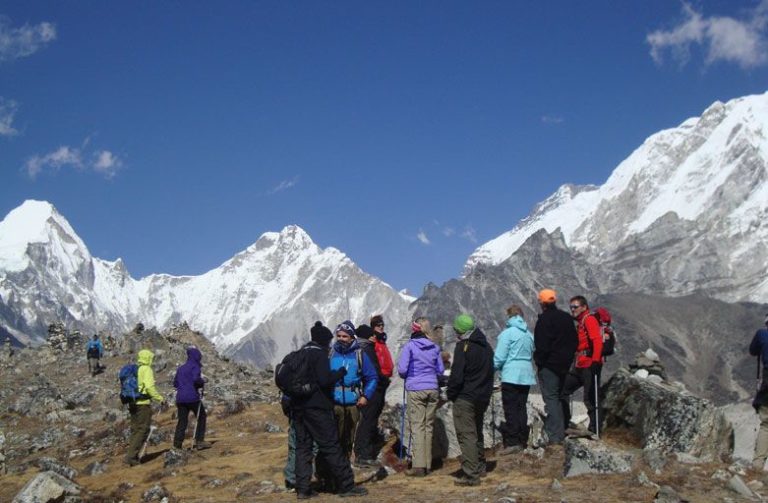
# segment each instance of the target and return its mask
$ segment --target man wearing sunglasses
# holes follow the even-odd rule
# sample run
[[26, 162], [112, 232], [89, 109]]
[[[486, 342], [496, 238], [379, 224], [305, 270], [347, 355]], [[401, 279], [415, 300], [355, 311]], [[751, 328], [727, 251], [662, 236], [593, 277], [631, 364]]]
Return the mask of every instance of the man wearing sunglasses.
[[567, 402], [563, 404], [562, 392], [566, 376], [574, 358], [578, 340], [573, 321], [569, 314], [557, 308], [555, 290], [545, 289], [539, 293], [538, 300], [542, 311], [538, 318], [534, 331], [535, 350], [533, 355], [537, 368], [538, 380], [545, 406], [546, 415], [544, 426], [548, 444], [561, 444], [565, 438], [565, 428], [564, 415], [568, 406]]
[[569, 426], [571, 415], [571, 411], [568, 405], [570, 396], [579, 388], [584, 387], [584, 401], [589, 417], [589, 432], [599, 433], [599, 426], [598, 422], [601, 415], [597, 409], [600, 376], [603, 362], [602, 355], [603, 341], [599, 323], [595, 316], [590, 313], [586, 298], [582, 296], [571, 297], [569, 306], [573, 320], [577, 323], [578, 342], [575, 367], [568, 373], [563, 390], [563, 399], [565, 414], [564, 423]]

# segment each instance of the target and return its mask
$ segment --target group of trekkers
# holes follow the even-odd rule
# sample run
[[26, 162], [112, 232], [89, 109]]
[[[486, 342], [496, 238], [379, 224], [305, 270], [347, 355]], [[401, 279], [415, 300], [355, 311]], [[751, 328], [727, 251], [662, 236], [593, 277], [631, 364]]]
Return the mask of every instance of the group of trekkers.
[[[545, 404], [546, 416], [542, 446], [563, 443], [567, 434], [576, 434], [571, 423], [570, 396], [583, 386], [591, 433], [599, 433], [598, 393], [602, 366], [604, 332], [583, 295], [570, 298], [569, 314], [557, 308], [557, 292], [546, 288], [537, 295], [541, 311], [532, 335], [524, 319], [521, 306], [508, 306], [506, 328], [499, 336], [495, 351], [469, 314], [460, 314], [452, 321], [457, 342], [451, 359], [432, 338], [430, 319], [419, 316], [411, 323], [411, 335], [397, 359], [396, 371], [404, 381], [403, 414], [408, 416], [411, 467], [405, 471], [406, 476], [425, 477], [432, 471], [432, 441], [436, 412], [442, 403], [440, 391], [443, 386], [447, 400], [451, 400], [455, 433], [461, 452], [461, 469], [454, 474], [456, 486], [478, 486], [486, 472], [483, 420], [494, 393], [494, 373], [499, 370], [505, 422], [501, 426], [503, 445], [500, 456], [522, 451], [528, 444], [527, 403], [530, 386], [539, 383]], [[316, 495], [311, 486], [313, 458], [317, 457], [316, 470], [320, 490], [330, 490], [343, 497], [367, 494], [364, 488], [355, 486], [351, 458], [353, 451], [357, 467], [377, 467], [378, 420], [384, 406], [384, 397], [394, 371], [382, 315], [375, 315], [368, 324], [355, 327], [349, 319], [337, 325], [333, 333], [319, 321], [310, 329], [310, 341], [292, 354], [303, 364], [293, 364], [287, 356], [281, 367], [294, 368], [295, 378], [303, 381], [294, 394], [284, 388], [283, 409], [290, 421], [289, 454], [284, 473], [287, 488], [295, 488], [299, 500]], [[404, 435], [401, 431], [400, 450], [404, 448]]]

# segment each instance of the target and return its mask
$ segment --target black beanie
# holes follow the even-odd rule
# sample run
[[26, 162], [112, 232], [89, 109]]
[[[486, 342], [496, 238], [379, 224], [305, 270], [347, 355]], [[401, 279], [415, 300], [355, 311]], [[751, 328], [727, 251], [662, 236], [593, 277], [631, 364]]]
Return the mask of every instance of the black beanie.
[[373, 329], [369, 325], [363, 324], [357, 327], [356, 332], [358, 338], [368, 339], [374, 335]]
[[321, 321], [317, 321], [314, 325], [310, 330], [311, 336], [311, 340], [319, 344], [324, 347], [328, 345], [333, 338], [333, 335], [329, 329], [323, 325]]

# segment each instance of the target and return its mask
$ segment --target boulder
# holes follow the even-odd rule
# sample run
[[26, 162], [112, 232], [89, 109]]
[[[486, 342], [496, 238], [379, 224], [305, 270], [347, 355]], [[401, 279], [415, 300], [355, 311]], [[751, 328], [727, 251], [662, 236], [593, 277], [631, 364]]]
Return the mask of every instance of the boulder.
[[572, 477], [585, 474], [595, 474], [626, 473], [631, 471], [634, 458], [632, 453], [611, 448], [602, 443], [584, 439], [565, 439], [565, 458], [564, 473], [565, 477]]
[[78, 473], [76, 469], [63, 464], [52, 458], [46, 457], [37, 459], [36, 465], [43, 471], [51, 471], [63, 476], [70, 480], [74, 480]]
[[681, 453], [704, 459], [719, 460], [733, 453], [733, 429], [723, 414], [709, 401], [664, 383], [660, 384], [634, 377], [627, 369], [619, 369], [603, 387], [605, 398], [603, 402], [605, 420], [608, 427], [628, 427], [641, 441], [644, 449], [657, 449], [665, 453]]
[[61, 501], [69, 496], [76, 496], [80, 494], [80, 487], [76, 484], [64, 477], [52, 471], [46, 471], [38, 474], [26, 484], [18, 494], [13, 498], [13, 503], [44, 503]]

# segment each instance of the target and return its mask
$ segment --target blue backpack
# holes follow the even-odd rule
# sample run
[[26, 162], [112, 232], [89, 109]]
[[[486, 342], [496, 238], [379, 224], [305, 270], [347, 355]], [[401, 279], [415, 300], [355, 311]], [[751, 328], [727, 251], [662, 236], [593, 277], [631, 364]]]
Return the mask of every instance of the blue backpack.
[[138, 386], [138, 365], [131, 363], [123, 366], [119, 371], [118, 376], [121, 384], [120, 399], [123, 404], [135, 403], [137, 400], [150, 398], [149, 396], [140, 392]]

